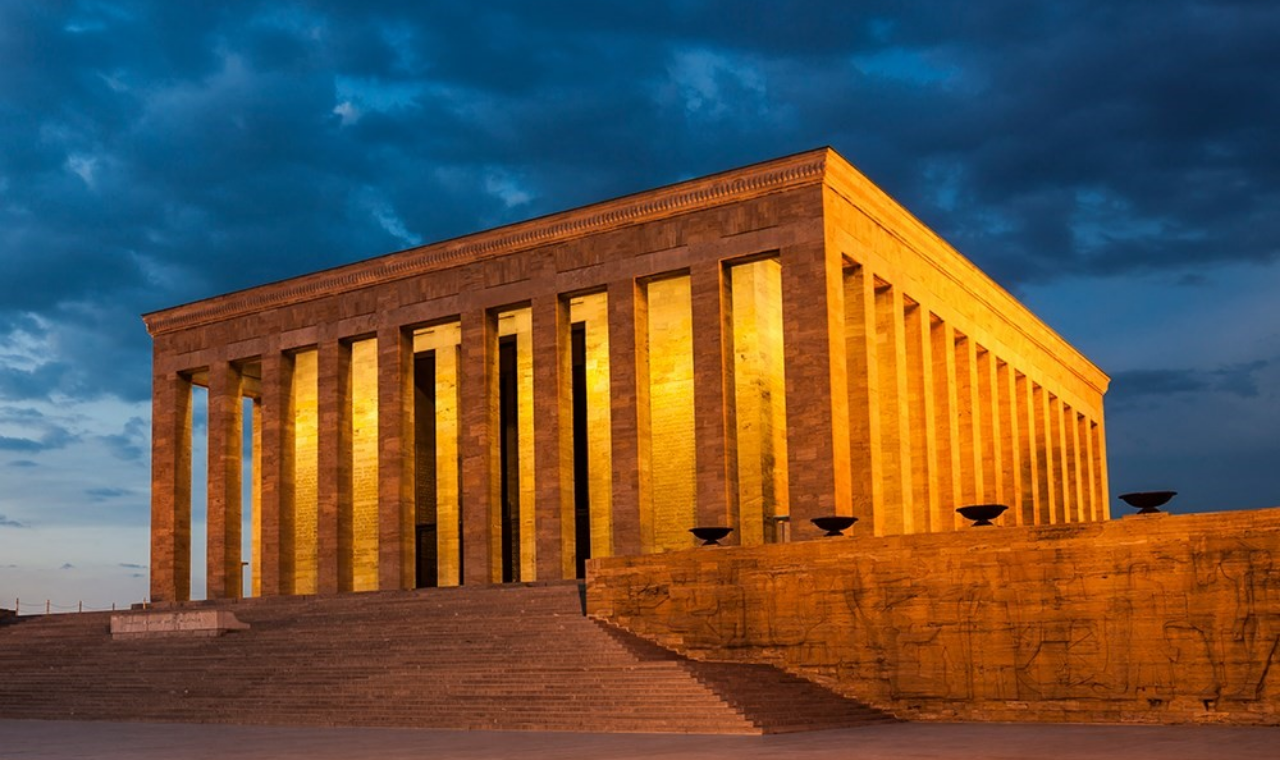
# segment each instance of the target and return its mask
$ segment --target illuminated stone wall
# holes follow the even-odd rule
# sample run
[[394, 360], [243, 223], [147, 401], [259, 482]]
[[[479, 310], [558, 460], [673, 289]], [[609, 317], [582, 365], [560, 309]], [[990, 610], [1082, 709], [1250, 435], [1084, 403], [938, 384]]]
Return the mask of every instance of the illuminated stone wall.
[[413, 348], [416, 353], [435, 352], [435, 385], [434, 389], [436, 422], [435, 435], [435, 500], [437, 531], [437, 562], [438, 582], [440, 586], [455, 586], [460, 584], [460, 549], [458, 528], [460, 517], [460, 464], [458, 426], [459, 393], [458, 378], [458, 356], [460, 332], [458, 323], [452, 322], [418, 330], [414, 336]]
[[769, 663], [802, 675], [905, 718], [931, 720], [1258, 723], [1280, 726], [1280, 680], [1274, 676], [1280, 649], [1280, 508], [1193, 515], [1154, 515], [1072, 525], [958, 529], [953, 532], [876, 538], [855, 528], [853, 536], [779, 545], [697, 550], [653, 556], [592, 560], [587, 591], [587, 612], [698, 659]]
[[570, 323], [584, 323], [585, 330], [588, 460], [591, 537], [591, 556], [598, 557], [614, 555], [612, 537], [613, 532], [610, 388], [607, 295], [603, 292], [573, 298], [570, 302]]
[[649, 387], [651, 493], [640, 519], [651, 537], [642, 544], [645, 551], [664, 551], [688, 547], [694, 543], [688, 529], [695, 527], [696, 451], [694, 436], [694, 414], [691, 295], [688, 276], [677, 276], [647, 283], [648, 322], [647, 347]]
[[377, 353], [375, 340], [361, 340], [351, 343], [351, 392], [350, 396], [352, 427], [351, 453], [352, 463], [352, 513], [353, 591], [374, 590], [378, 589], [378, 462]]
[[765, 259], [731, 267], [735, 411], [737, 458], [737, 493], [739, 509], [740, 544], [751, 545], [779, 539], [775, 517], [788, 515], [785, 397], [785, 369], [782, 340], [781, 270], [776, 259]]
[[293, 593], [301, 594], [315, 593], [317, 588], [318, 482], [317, 351], [307, 350], [295, 354], [292, 395], [294, 430], [293, 483], [294, 561]]

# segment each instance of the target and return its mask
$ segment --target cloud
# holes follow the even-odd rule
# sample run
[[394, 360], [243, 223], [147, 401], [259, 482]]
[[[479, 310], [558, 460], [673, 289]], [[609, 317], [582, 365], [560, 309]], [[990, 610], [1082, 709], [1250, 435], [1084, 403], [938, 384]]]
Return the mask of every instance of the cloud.
[[76, 568], [72, 563], [64, 563], [58, 568], [61, 570], [68, 570]]
[[12, 527], [19, 528], [26, 527], [24, 523], [18, 521], [7, 517], [3, 514], [0, 514], [0, 527]]
[[35, 468], [40, 466], [35, 461], [26, 459], [21, 459], [19, 460], [14, 460], [8, 463], [8, 467], [21, 468]]
[[1133, 370], [1116, 373], [1112, 378], [1112, 382], [1107, 398], [1109, 404], [1121, 407], [1132, 404], [1144, 398], [1193, 393], [1221, 393], [1243, 398], [1256, 398], [1259, 394], [1258, 373], [1272, 365], [1272, 361], [1256, 360], [1209, 370], [1181, 369], [1167, 369]]
[[149, 426], [147, 421], [140, 417], [131, 417], [125, 422], [120, 433], [102, 436], [101, 440], [117, 458], [128, 461], [138, 461], [142, 459], [147, 450], [147, 445], [149, 438]]
[[137, 569], [144, 570], [148, 568], [143, 565], [131, 563], [119, 563], [119, 567], [129, 569]]
[[84, 493], [91, 498], [92, 501], [101, 502], [111, 500], [132, 493], [129, 489], [110, 487], [97, 487], [95, 488], [85, 489]]

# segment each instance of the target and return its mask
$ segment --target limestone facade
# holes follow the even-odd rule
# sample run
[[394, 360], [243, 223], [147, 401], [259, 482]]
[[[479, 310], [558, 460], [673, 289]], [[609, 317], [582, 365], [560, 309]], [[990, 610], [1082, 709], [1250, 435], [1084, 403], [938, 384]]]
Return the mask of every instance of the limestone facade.
[[861, 531], [880, 536], [957, 530], [956, 505], [1006, 503], [1005, 525], [1045, 525], [1108, 518], [1103, 398], [1108, 378], [1007, 293], [831, 150], [822, 149], [145, 315], [153, 340], [152, 599], [167, 602], [191, 597], [192, 392], [207, 393], [208, 439], [206, 596], [216, 598], [557, 579], [580, 575], [588, 558], [654, 553], [692, 547], [691, 526], [734, 527], [729, 543], [757, 544], [818, 538], [809, 517], [855, 514]]

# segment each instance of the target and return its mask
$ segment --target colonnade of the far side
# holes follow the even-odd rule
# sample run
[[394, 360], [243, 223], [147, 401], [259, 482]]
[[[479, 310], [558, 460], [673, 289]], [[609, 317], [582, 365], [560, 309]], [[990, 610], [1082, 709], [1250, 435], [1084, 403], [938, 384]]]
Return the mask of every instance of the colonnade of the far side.
[[[877, 275], [870, 267], [845, 260], [844, 297], [854, 514], [873, 523], [876, 535], [949, 531], [968, 523], [954, 509], [965, 504], [998, 503], [1010, 507], [1004, 525], [1042, 525], [1108, 519], [1109, 513], [1104, 431], [1100, 403], [1064, 398], [1066, 390], [1038, 373], [1023, 356], [1004, 356], [980, 342], [975, 325], [954, 326], [931, 309], [928, 293], [913, 294]], [[902, 509], [877, 509], [879, 504], [901, 504]]]
[[[790, 515], [792, 541], [819, 536], [807, 519], [826, 514], [856, 514], [875, 535], [955, 529], [957, 505], [998, 501], [1014, 507], [1005, 523], [1044, 524], [1105, 518], [1107, 493], [1102, 421], [1072, 406], [1048, 379], [979, 343], [966, 328], [941, 319], [921, 300], [818, 241], [763, 253], [778, 262], [785, 408], [770, 456], [779, 455], [770, 506], [751, 519]], [[356, 338], [376, 345], [376, 588], [413, 587], [415, 517], [414, 331], [427, 323], [457, 322], [457, 453], [462, 583], [500, 582], [497, 373], [498, 315], [512, 306], [483, 305], [411, 324], [380, 324], [364, 335], [335, 335], [330, 326], [317, 326], [322, 339], [304, 346], [281, 345], [278, 336], [260, 336], [262, 349], [246, 357], [222, 351], [206, 366], [156, 373], [153, 394], [152, 598], [158, 602], [190, 598], [191, 386], [194, 377], [207, 377], [209, 431], [207, 597], [241, 597], [242, 398], [254, 395], [254, 495], [259, 513], [256, 590], [265, 595], [295, 593], [294, 523], [292, 357], [298, 349], [315, 350], [318, 364], [315, 592], [352, 591], [351, 345]], [[688, 277], [692, 399], [689, 525], [729, 525], [745, 536], [742, 493], [741, 430], [734, 377], [735, 345], [729, 272], [737, 261], [694, 261], [680, 271], [606, 283], [594, 289], [607, 299], [609, 415], [608, 434], [610, 536], [603, 553], [622, 555], [669, 549], [652, 537], [663, 496], [655, 490], [648, 286], [668, 275]], [[552, 289], [516, 305], [531, 310], [536, 579], [571, 578], [573, 491], [568, 295]]]

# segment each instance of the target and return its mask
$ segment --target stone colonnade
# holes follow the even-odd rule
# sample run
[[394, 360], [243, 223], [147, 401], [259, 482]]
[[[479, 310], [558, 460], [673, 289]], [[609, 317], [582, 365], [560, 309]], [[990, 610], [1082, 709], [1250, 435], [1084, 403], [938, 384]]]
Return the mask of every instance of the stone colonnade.
[[[688, 548], [694, 525], [733, 526], [732, 542], [746, 544], [817, 537], [809, 517], [853, 513], [875, 534], [956, 530], [955, 505], [998, 501], [1012, 506], [1007, 522], [1042, 524], [1104, 519], [1108, 513], [1101, 399], [1106, 377], [834, 154], [823, 149], [586, 208], [146, 315], [154, 340], [152, 598], [164, 602], [191, 597], [192, 388], [208, 389], [207, 596], [213, 598], [557, 579], [580, 575], [586, 558]], [[252, 513], [251, 589], [241, 588], [244, 510]]]

